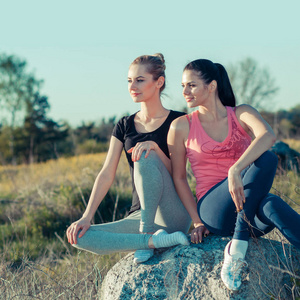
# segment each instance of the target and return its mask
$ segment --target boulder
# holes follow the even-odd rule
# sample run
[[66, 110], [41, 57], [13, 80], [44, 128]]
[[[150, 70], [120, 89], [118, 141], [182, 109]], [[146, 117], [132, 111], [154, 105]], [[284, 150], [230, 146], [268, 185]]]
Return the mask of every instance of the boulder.
[[297, 172], [300, 172], [300, 153], [293, 149], [289, 147], [289, 145], [281, 141], [276, 141], [275, 143], [270, 150], [275, 153], [278, 157], [279, 161], [278, 160], [278, 165], [281, 169], [286, 170], [293, 170]]
[[155, 251], [155, 255], [147, 262], [137, 265], [133, 264], [133, 253], [129, 254], [119, 261], [107, 274], [102, 285], [102, 299], [108, 300], [147, 299], [195, 299], [200, 300], [211, 299], [293, 299], [300, 296], [299, 280], [300, 276], [300, 251], [288, 244], [263, 238], [250, 240], [246, 260], [249, 266], [244, 270], [242, 287], [238, 292], [234, 293], [226, 289], [220, 277], [220, 273], [222, 265], [224, 248], [230, 239], [218, 236], [210, 235], [200, 245], [178, 246], [164, 250]]

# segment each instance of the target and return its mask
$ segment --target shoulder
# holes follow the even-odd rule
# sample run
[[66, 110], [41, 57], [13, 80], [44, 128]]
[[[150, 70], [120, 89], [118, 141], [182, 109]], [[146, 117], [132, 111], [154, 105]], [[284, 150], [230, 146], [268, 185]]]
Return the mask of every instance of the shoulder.
[[243, 105], [239, 105], [234, 108], [235, 109], [235, 113], [237, 117], [239, 117], [243, 114], [259, 114], [257, 110], [253, 107], [249, 105], [245, 104], [241, 104]]
[[129, 123], [130, 124], [133, 121], [136, 114], [135, 112], [134, 114], [126, 116], [123, 116], [122, 119], [121, 117], [117, 123], [118, 126], [123, 127], [127, 127]]
[[235, 114], [238, 120], [244, 129], [248, 132], [250, 132], [252, 128], [254, 128], [260, 125], [268, 126], [267, 125], [267, 124], [258, 111], [253, 107], [249, 105], [244, 104], [236, 107]]
[[189, 132], [189, 123], [187, 117], [187, 115], [183, 115], [172, 121], [170, 128], [170, 134], [172, 134], [182, 138], [185, 140], [188, 136]]

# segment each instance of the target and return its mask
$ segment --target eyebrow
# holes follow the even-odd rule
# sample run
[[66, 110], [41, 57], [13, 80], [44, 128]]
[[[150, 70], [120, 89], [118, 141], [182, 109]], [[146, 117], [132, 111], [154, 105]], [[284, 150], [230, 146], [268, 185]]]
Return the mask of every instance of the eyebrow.
[[[140, 76], [136, 77], [136, 79], [142, 78], [146, 78], [143, 76]], [[130, 77], [129, 77], [127, 78], [132, 78]]]
[[[190, 82], [186, 82], [185, 84], [188, 84], [195, 83], [197, 82], [191, 81]], [[184, 84], [184, 83], [183, 81], [182, 84]]]

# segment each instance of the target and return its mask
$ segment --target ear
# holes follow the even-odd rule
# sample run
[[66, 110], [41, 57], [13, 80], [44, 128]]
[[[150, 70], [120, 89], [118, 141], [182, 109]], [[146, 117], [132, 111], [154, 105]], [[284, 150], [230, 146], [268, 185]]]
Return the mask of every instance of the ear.
[[213, 92], [217, 91], [217, 84], [216, 80], [214, 80], [210, 82], [209, 87], [209, 91], [213, 93]]
[[160, 89], [163, 85], [165, 81], [165, 78], [162, 76], [160, 76], [157, 81], [157, 87]]

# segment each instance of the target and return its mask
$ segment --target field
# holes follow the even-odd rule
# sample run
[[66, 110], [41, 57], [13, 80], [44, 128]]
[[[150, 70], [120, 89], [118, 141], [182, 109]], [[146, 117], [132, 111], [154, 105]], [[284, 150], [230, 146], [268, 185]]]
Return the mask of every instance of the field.
[[[0, 166], [0, 294], [0, 299], [98, 299], [102, 280], [112, 265], [122, 257], [125, 253], [99, 256], [73, 249], [67, 242], [65, 235], [65, 230], [70, 223], [80, 217], [86, 205], [94, 180], [106, 157], [102, 154], [93, 154], [55, 160], [40, 164], [16, 166]], [[95, 223], [111, 221], [123, 217], [130, 205], [131, 189], [128, 167], [124, 157], [122, 157], [113, 186], [95, 216]], [[298, 175], [290, 171], [277, 175], [271, 192], [278, 194], [296, 210], [300, 213], [300, 180]], [[300, 151], [300, 141], [287, 141], [295, 150]], [[194, 183], [191, 176], [190, 182], [193, 187]]]

